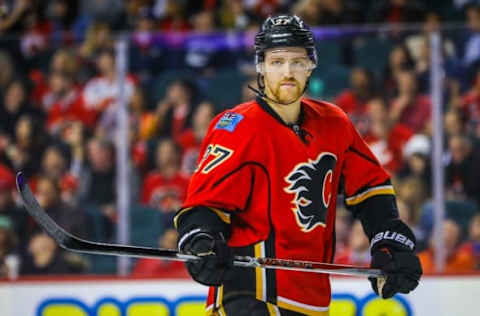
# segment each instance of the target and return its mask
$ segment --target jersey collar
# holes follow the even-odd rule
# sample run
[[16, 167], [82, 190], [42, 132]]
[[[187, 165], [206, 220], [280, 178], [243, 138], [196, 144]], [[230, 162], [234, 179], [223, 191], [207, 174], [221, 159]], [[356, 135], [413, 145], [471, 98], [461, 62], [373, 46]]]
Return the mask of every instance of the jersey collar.
[[256, 100], [256, 101], [260, 106], [263, 109], [275, 119], [283, 125], [284, 125], [290, 128], [293, 128], [293, 126], [301, 126], [303, 123], [305, 118], [303, 102], [301, 102], [301, 106], [299, 115], [298, 120], [296, 123], [292, 124], [287, 124], [273, 109], [264, 99], [258, 96], [257, 95]]

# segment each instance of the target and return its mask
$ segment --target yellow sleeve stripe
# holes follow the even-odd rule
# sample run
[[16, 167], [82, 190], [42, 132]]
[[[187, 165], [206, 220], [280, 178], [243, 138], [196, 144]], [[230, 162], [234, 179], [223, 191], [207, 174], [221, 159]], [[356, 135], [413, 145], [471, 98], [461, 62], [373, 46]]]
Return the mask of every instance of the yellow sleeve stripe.
[[209, 206], [209, 209], [216, 213], [220, 218], [222, 221], [228, 224], [231, 224], [231, 215], [228, 213], [227, 213], [215, 208], [210, 208]]
[[[227, 213], [215, 208], [208, 207], [210, 210], [217, 214], [220, 219], [224, 222], [228, 224], [232, 223], [231, 222], [231, 217], [229, 213]], [[181, 210], [177, 213], [173, 220], [174, 222], [174, 227], [177, 228], [178, 228], [178, 219], [186, 212], [192, 209], [194, 207], [190, 207]]]
[[174, 222], [174, 226], [177, 230], [178, 226], [178, 220], [182, 214], [183, 215], [186, 212], [192, 209], [192, 207], [188, 208], [186, 208], [179, 211], [175, 216], [173, 220]]
[[267, 302], [267, 307], [269, 314], [269, 316], [279, 316], [281, 315], [279, 310], [278, 307], [272, 304]]
[[392, 185], [386, 185], [384, 186], [380, 186], [371, 188], [363, 192], [353, 196], [346, 199], [346, 204], [350, 206], [358, 204], [362, 202], [368, 198], [377, 195], [393, 195], [396, 193], [395, 192]]

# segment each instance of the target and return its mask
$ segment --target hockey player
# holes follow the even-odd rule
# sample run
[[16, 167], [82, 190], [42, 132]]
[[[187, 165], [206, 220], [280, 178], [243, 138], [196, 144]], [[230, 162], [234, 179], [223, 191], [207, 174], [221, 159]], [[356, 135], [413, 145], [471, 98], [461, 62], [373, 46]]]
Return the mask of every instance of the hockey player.
[[328, 276], [323, 274], [255, 268], [251, 269], [232, 267], [233, 255], [242, 255], [327, 262], [332, 262], [335, 246], [334, 233], [337, 192], [343, 190], [346, 205], [360, 221], [371, 243], [372, 267], [382, 269], [388, 277], [380, 292], [375, 278], [370, 280], [375, 292], [386, 299], [397, 293], [408, 293], [417, 286], [422, 272], [415, 250], [415, 238], [412, 232], [398, 217], [393, 189], [388, 175], [360, 137], [344, 112], [332, 104], [303, 97], [310, 76], [317, 63], [317, 56], [312, 33], [298, 16], [277, 16], [266, 20], [255, 40], [259, 92], [256, 100], [239, 105], [218, 115], [212, 122], [205, 138], [197, 168], [191, 179], [184, 204], [175, 217], [175, 225], [179, 231], [179, 251], [200, 256], [201, 260], [187, 263], [188, 271], [196, 282], [211, 286], [207, 301], [207, 315], [328, 315], [331, 292]]

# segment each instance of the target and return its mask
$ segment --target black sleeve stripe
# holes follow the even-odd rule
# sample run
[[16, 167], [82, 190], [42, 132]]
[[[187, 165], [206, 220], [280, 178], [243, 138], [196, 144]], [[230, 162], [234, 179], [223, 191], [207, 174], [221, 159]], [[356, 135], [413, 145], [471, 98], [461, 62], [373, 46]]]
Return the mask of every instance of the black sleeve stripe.
[[374, 159], [373, 159], [370, 157], [359, 151], [352, 146], [351, 146], [347, 149], [355, 153], [363, 158], [368, 161], [378, 166], [380, 166], [380, 164]]

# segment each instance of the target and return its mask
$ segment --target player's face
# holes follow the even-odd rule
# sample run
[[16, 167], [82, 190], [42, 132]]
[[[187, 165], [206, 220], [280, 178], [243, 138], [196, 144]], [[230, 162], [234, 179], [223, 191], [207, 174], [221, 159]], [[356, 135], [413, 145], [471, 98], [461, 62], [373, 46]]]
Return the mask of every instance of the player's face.
[[266, 93], [269, 97], [282, 103], [290, 103], [295, 101], [301, 96], [307, 81], [313, 68], [313, 64], [307, 54], [306, 49], [298, 47], [287, 47], [283, 48], [276, 48], [265, 51], [265, 60], [262, 66], [262, 72], [264, 76]]

